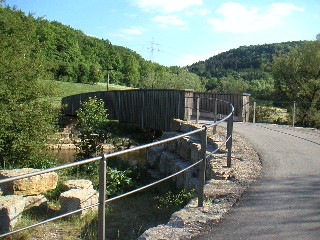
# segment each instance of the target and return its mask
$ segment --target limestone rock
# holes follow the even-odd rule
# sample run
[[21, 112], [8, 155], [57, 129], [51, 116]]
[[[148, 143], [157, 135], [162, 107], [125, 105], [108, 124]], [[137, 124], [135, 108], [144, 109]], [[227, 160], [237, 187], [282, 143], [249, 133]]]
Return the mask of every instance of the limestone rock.
[[14, 195], [11, 195], [7, 196], [1, 196], [0, 199], [0, 232], [4, 232], [11, 231], [16, 223], [20, 218], [25, 206], [25, 199], [21, 196]]
[[151, 167], [154, 168], [158, 168], [158, 167], [160, 160], [161, 155], [164, 150], [164, 146], [163, 145], [160, 145], [152, 147], [147, 150], [147, 160]]
[[164, 225], [160, 225], [156, 227], [149, 229], [142, 234], [138, 239], [139, 240], [178, 240], [189, 239], [192, 235], [191, 233], [182, 228], [175, 228], [170, 226]]
[[[172, 151], [176, 151], [177, 147], [178, 144], [176, 140], [172, 141], [171, 141], [165, 144], [165, 150]], [[166, 139], [177, 136], [178, 135], [180, 134], [176, 132], [164, 132], [161, 138], [162, 139]]]
[[[90, 205], [98, 203], [98, 198], [99, 194], [96, 190], [92, 189], [71, 189], [61, 194], [59, 199], [61, 206], [61, 213], [65, 213], [80, 209], [90, 206]], [[82, 211], [78, 213], [81, 215], [83, 215], [87, 213], [85, 212], [98, 208], [96, 207]]]
[[[40, 194], [56, 188], [58, 179], [58, 173], [53, 172], [43, 174], [18, 180], [11, 182], [1, 184], [0, 187], [3, 191], [3, 195], [12, 195], [10, 194], [18, 195], [27, 196]], [[40, 171], [39, 169], [27, 168], [22, 168], [24, 169], [4, 170], [0, 171], [0, 179], [8, 178], [30, 173]]]
[[37, 195], [33, 196], [29, 196], [25, 197], [25, 209], [23, 210], [27, 210], [33, 208], [42, 207], [46, 206], [48, 201], [46, 197], [43, 195]]
[[81, 179], [77, 179], [79, 180], [69, 180], [62, 183], [62, 189], [66, 191], [70, 190], [71, 189], [93, 189], [93, 185], [91, 181], [89, 180]]

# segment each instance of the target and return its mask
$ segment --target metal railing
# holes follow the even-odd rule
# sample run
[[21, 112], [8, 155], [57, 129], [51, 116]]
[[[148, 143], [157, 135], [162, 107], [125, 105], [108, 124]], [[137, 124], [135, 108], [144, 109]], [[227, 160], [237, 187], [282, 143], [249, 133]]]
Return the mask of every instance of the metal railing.
[[[34, 176], [78, 166], [98, 161], [100, 161], [99, 168], [99, 199], [98, 203], [73, 211], [30, 225], [0, 235], [1, 238], [44, 224], [50, 222], [93, 208], [98, 206], [98, 240], [104, 240], [106, 237], [106, 231], [105, 227], [106, 219], [106, 203], [108, 203], [149, 188], [183, 173], [196, 166], [199, 165], [198, 199], [198, 207], [203, 207], [204, 197], [205, 173], [207, 163], [206, 160], [208, 156], [217, 152], [225, 143], [227, 148], [227, 167], [231, 167], [232, 134], [233, 128], [233, 122], [234, 108], [232, 104], [222, 100], [214, 99], [216, 102], [219, 101], [229, 105], [230, 113], [222, 119], [219, 120], [215, 119], [213, 123], [205, 124], [200, 128], [195, 130], [162, 140], [150, 143], [140, 146], [108, 154], [104, 153], [100, 156], [95, 157], [75, 162], [69, 163], [59, 166], [38, 171], [18, 176], [8, 178], [0, 180], [0, 184], [6, 183]], [[156, 146], [180, 139], [189, 136], [199, 134], [201, 147], [198, 161], [178, 172], [152, 183], [121, 195], [106, 199], [106, 193], [107, 183], [106, 178], [107, 174], [106, 169], [107, 163], [107, 159], [113, 157], [120, 156], [120, 155]], [[225, 142], [220, 145], [219, 147], [209, 154], [207, 154], [207, 130], [211, 128], [215, 128], [217, 125], [227, 120], [227, 134]]]

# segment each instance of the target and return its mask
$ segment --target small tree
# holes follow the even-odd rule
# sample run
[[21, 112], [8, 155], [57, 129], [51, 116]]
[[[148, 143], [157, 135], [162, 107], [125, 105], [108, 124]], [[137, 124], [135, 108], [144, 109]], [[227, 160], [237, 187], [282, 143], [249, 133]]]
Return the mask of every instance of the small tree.
[[105, 141], [106, 133], [104, 129], [107, 122], [107, 118], [108, 116], [107, 111], [104, 107], [104, 102], [100, 99], [95, 98], [91, 98], [87, 101], [82, 103], [82, 107], [77, 112], [77, 116], [78, 120], [77, 127], [80, 132], [80, 141], [78, 144], [80, 151], [77, 155], [77, 157], [82, 158], [89, 158], [95, 156], [101, 152], [101, 142]]
[[[78, 121], [77, 126], [80, 132], [80, 141], [78, 144], [80, 151], [77, 155], [80, 159], [88, 158], [96, 156], [101, 153], [102, 150], [101, 143], [105, 141], [107, 137], [106, 131], [105, 130], [107, 121], [107, 110], [105, 109], [103, 100], [99, 99], [95, 98], [89, 98], [88, 101], [82, 103], [82, 107], [77, 112]], [[107, 167], [107, 195], [109, 196], [121, 193], [131, 187], [132, 183], [131, 179], [128, 175], [131, 171], [129, 170], [121, 171]], [[88, 164], [79, 166], [76, 173], [80, 172], [90, 178], [95, 186], [98, 186], [99, 166], [99, 162], [98, 161]]]
[[316, 40], [320, 41], [320, 33], [316, 35]]

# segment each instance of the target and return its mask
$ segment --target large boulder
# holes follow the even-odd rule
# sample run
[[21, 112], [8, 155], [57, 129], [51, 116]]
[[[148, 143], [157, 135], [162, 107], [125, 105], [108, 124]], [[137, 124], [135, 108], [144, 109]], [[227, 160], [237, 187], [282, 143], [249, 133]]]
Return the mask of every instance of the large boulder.
[[19, 219], [25, 207], [25, 198], [21, 196], [14, 195], [11, 195], [7, 196], [1, 196], [0, 199], [0, 232], [4, 232], [11, 231], [16, 223]]
[[77, 179], [73, 180], [68, 180], [62, 183], [62, 189], [66, 191], [70, 190], [71, 189], [93, 189], [93, 185], [91, 181], [90, 180], [80, 179]]
[[[64, 213], [72, 212], [73, 211], [87, 207], [94, 204], [98, 203], [99, 194], [96, 190], [92, 189], [88, 188], [90, 189], [71, 189], [65, 192], [61, 193], [59, 199], [61, 206], [61, 212]], [[97, 207], [92, 208], [78, 213], [78, 215], [82, 215], [86, 214], [87, 211], [97, 209]]]
[[47, 206], [48, 201], [47, 198], [43, 195], [35, 195], [33, 196], [29, 196], [25, 197], [25, 208], [24, 210], [39, 208], [43, 208]]
[[[54, 172], [42, 174], [34, 176], [1, 184], [0, 183], [0, 187], [3, 191], [3, 195], [20, 195], [25, 196], [36, 195], [44, 193], [48, 191], [56, 188], [58, 179], [58, 174]], [[8, 178], [22, 175], [38, 171], [40, 171], [39, 169], [27, 168], [22, 168], [24, 169], [4, 170], [0, 171], [0, 179]]]

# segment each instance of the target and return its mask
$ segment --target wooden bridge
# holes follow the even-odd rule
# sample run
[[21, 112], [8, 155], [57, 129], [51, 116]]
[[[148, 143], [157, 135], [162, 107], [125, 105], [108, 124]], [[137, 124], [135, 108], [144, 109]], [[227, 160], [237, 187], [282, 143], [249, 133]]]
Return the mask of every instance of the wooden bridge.
[[131, 90], [105, 91], [86, 93], [69, 96], [62, 99], [63, 110], [63, 114], [70, 115], [76, 115], [76, 111], [81, 107], [81, 102], [85, 102], [90, 98], [102, 99], [105, 104], [105, 108], [108, 109], [109, 118], [115, 120], [139, 125], [144, 128], [149, 128], [164, 131], [169, 131], [173, 119], [190, 119], [191, 116], [196, 114], [197, 105], [201, 116], [210, 117], [215, 113], [223, 115], [227, 115], [228, 111], [227, 104], [216, 100], [222, 100], [231, 103], [235, 108], [235, 113], [234, 118], [238, 121], [248, 121], [249, 117], [249, 94], [223, 94], [201, 93], [194, 92], [190, 90], [147, 90], [135, 89]]

